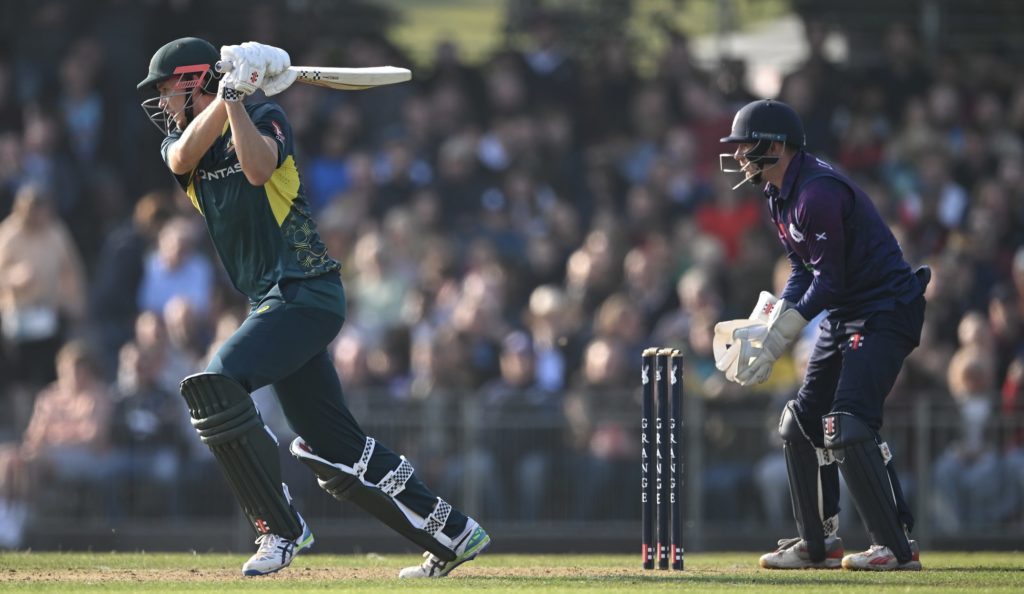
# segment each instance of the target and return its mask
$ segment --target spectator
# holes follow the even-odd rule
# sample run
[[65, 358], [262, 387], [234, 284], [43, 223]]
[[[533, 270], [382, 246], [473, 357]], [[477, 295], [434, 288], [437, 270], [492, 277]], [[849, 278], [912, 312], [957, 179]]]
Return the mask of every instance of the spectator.
[[360, 322], [373, 336], [379, 336], [389, 328], [399, 323], [404, 295], [410, 285], [399, 275], [394, 273], [392, 253], [385, 245], [380, 232], [374, 230], [363, 234], [354, 247], [352, 267], [358, 274], [348, 289], [353, 304], [359, 313]]
[[137, 295], [143, 279], [146, 254], [155, 242], [160, 229], [171, 215], [170, 198], [164, 192], [151, 192], [140, 198], [136, 204], [131, 218], [108, 235], [100, 252], [90, 287], [88, 306], [90, 324], [102, 349], [102, 365], [106, 376], [113, 377], [117, 364], [115, 355], [134, 332], [135, 317], [138, 313]]
[[163, 312], [163, 320], [168, 341], [167, 350], [175, 352], [177, 357], [182, 361], [181, 365], [193, 369], [197, 369], [208, 345], [209, 337], [206, 333], [208, 326], [205, 318], [193, 304], [186, 298], [182, 296], [175, 296], [166, 305]]
[[596, 338], [586, 347], [579, 374], [565, 400], [565, 414], [568, 426], [570, 457], [574, 471], [572, 502], [570, 516], [574, 519], [615, 516], [617, 511], [601, 507], [610, 500], [594, 496], [627, 481], [623, 478], [634, 476], [639, 467], [636, 463], [631, 430], [624, 424], [623, 408], [635, 406], [636, 402], [623, 397], [624, 392], [635, 386], [629, 379], [627, 354], [621, 343], [612, 338]]
[[84, 282], [82, 266], [79, 255], [64, 224], [55, 217], [50, 198], [39, 185], [25, 185], [18, 192], [13, 213], [0, 224], [0, 316], [2, 342], [9, 368], [10, 393], [9, 409], [13, 413], [7, 418], [20, 432], [32, 401], [25, 401], [26, 394], [55, 379], [55, 356], [67, 334], [80, 320], [84, 311]]
[[[164, 513], [177, 513], [178, 479], [181, 475], [182, 454], [187, 452], [192, 430], [187, 418], [188, 414], [177, 393], [168, 390], [159, 383], [163, 361], [162, 353], [148, 352], [129, 342], [120, 349], [115, 401], [112, 414], [111, 440], [116, 462], [114, 479], [131, 486], [134, 497], [127, 501], [118, 499], [117, 503], [128, 506], [132, 510], [142, 509], [147, 502], [140, 500], [139, 494], [156, 495], [167, 508]], [[152, 493], [142, 490], [148, 487], [157, 487]]]
[[941, 455], [934, 465], [936, 487], [932, 494], [935, 507], [934, 525], [940, 532], [955, 534], [967, 529], [991, 526], [1006, 519], [995, 514], [1003, 508], [1001, 500], [1005, 481], [1000, 462], [1000, 458], [986, 429], [995, 405], [994, 380], [994, 368], [983, 347], [971, 345], [963, 348], [954, 355], [949, 368], [949, 385], [957, 407], [959, 436]]
[[110, 442], [112, 401], [106, 387], [98, 377], [94, 359], [83, 342], [71, 341], [62, 347], [56, 357], [57, 379], [38, 394], [29, 424], [20, 443], [6, 444], [0, 449], [0, 493], [6, 501], [7, 513], [4, 537], [6, 546], [14, 548], [20, 544], [21, 535], [31, 504], [40, 502], [42, 493], [61, 493], [78, 487], [109, 490], [116, 466]]
[[167, 327], [163, 319], [157, 312], [142, 312], [135, 320], [133, 339], [137, 346], [148, 354], [158, 358], [160, 363], [157, 367], [159, 371], [158, 380], [164, 389], [173, 393], [178, 391], [181, 379], [196, 372], [199, 368], [194, 360], [190, 358], [189, 353], [181, 350], [169, 337]]
[[501, 377], [481, 387], [485, 448], [494, 465], [495, 489], [487, 491], [494, 496], [495, 514], [519, 521], [537, 521], [550, 497], [557, 457], [553, 454], [561, 449], [562, 423], [562, 404], [558, 394], [540, 389], [536, 383], [535, 356], [530, 337], [525, 332], [515, 331], [503, 338], [500, 359]]
[[138, 300], [140, 310], [162, 313], [168, 302], [176, 296], [184, 296], [196, 310], [204, 314], [209, 311], [214, 279], [212, 266], [208, 258], [196, 249], [196, 229], [188, 219], [176, 218], [167, 222], [159, 231], [156, 248], [147, 258], [141, 285], [139, 289]]

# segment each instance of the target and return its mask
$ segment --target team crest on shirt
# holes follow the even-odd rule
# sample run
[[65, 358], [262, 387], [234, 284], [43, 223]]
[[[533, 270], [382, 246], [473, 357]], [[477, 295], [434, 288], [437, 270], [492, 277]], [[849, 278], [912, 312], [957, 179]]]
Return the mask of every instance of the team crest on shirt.
[[789, 225], [789, 233], [795, 242], [800, 242], [804, 241], [804, 236], [795, 226], [792, 222]]

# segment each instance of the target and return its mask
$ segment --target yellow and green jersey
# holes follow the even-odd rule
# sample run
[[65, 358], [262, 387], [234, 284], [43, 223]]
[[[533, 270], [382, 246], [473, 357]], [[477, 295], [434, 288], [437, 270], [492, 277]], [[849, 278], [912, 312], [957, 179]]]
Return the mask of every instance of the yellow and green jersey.
[[[295, 162], [292, 132], [284, 113], [275, 103], [266, 103], [245, 106], [259, 133], [274, 139], [278, 145], [278, 166], [265, 186], [252, 186], [245, 177], [235, 151], [229, 124], [191, 173], [174, 176], [204, 218], [215, 247], [234, 286], [248, 297], [253, 304], [260, 302], [281, 281], [317, 277], [340, 269], [340, 264], [329, 256], [312, 217]], [[166, 163], [169, 147], [180, 139], [181, 132], [174, 132], [163, 141], [161, 152]], [[309, 303], [333, 310], [333, 303]]]

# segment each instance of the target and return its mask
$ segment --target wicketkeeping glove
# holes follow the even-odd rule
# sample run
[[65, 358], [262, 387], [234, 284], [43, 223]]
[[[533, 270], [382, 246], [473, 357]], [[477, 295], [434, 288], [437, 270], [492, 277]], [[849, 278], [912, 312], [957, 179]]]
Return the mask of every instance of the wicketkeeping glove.
[[770, 316], [779, 299], [767, 291], [761, 291], [757, 303], [746, 320], [734, 320], [717, 323], [714, 329], [713, 350], [717, 369], [723, 372], [727, 380], [738, 383], [737, 375], [747, 369], [761, 352], [762, 342], [767, 334]]
[[801, 332], [808, 322], [790, 303], [780, 299], [775, 305], [770, 315], [767, 333], [763, 339], [761, 351], [750, 364], [747, 368], [736, 374], [737, 382], [744, 386], [762, 383], [769, 377], [774, 364], [788, 346]]
[[767, 323], [758, 320], [745, 319], [720, 322], [714, 327], [713, 352], [717, 369], [723, 372], [727, 380], [738, 383], [737, 374], [748, 368], [750, 362], [760, 354], [761, 349], [760, 345], [767, 333]]

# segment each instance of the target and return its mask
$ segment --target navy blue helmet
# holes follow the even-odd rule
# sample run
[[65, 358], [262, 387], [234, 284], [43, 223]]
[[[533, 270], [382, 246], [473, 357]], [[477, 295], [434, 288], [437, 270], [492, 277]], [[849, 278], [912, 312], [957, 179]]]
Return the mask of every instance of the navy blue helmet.
[[720, 168], [723, 172], [744, 174], [744, 178], [734, 189], [746, 182], [759, 186], [763, 182], [763, 169], [778, 162], [780, 156], [767, 154], [773, 143], [779, 142], [801, 150], [806, 144], [805, 132], [800, 118], [789, 105], [776, 100], [758, 100], [747, 104], [735, 114], [730, 135], [719, 139], [722, 144], [753, 144], [752, 148], [743, 153], [742, 158], [747, 162], [738, 169], [726, 167], [726, 159], [736, 159], [733, 153], [720, 153]]
[[753, 143], [763, 140], [771, 142], [783, 142], [799, 148], [805, 147], [806, 141], [805, 132], [800, 118], [789, 105], [775, 100], [759, 100], [747, 104], [737, 112], [734, 118], [730, 135], [719, 139], [723, 143]]

